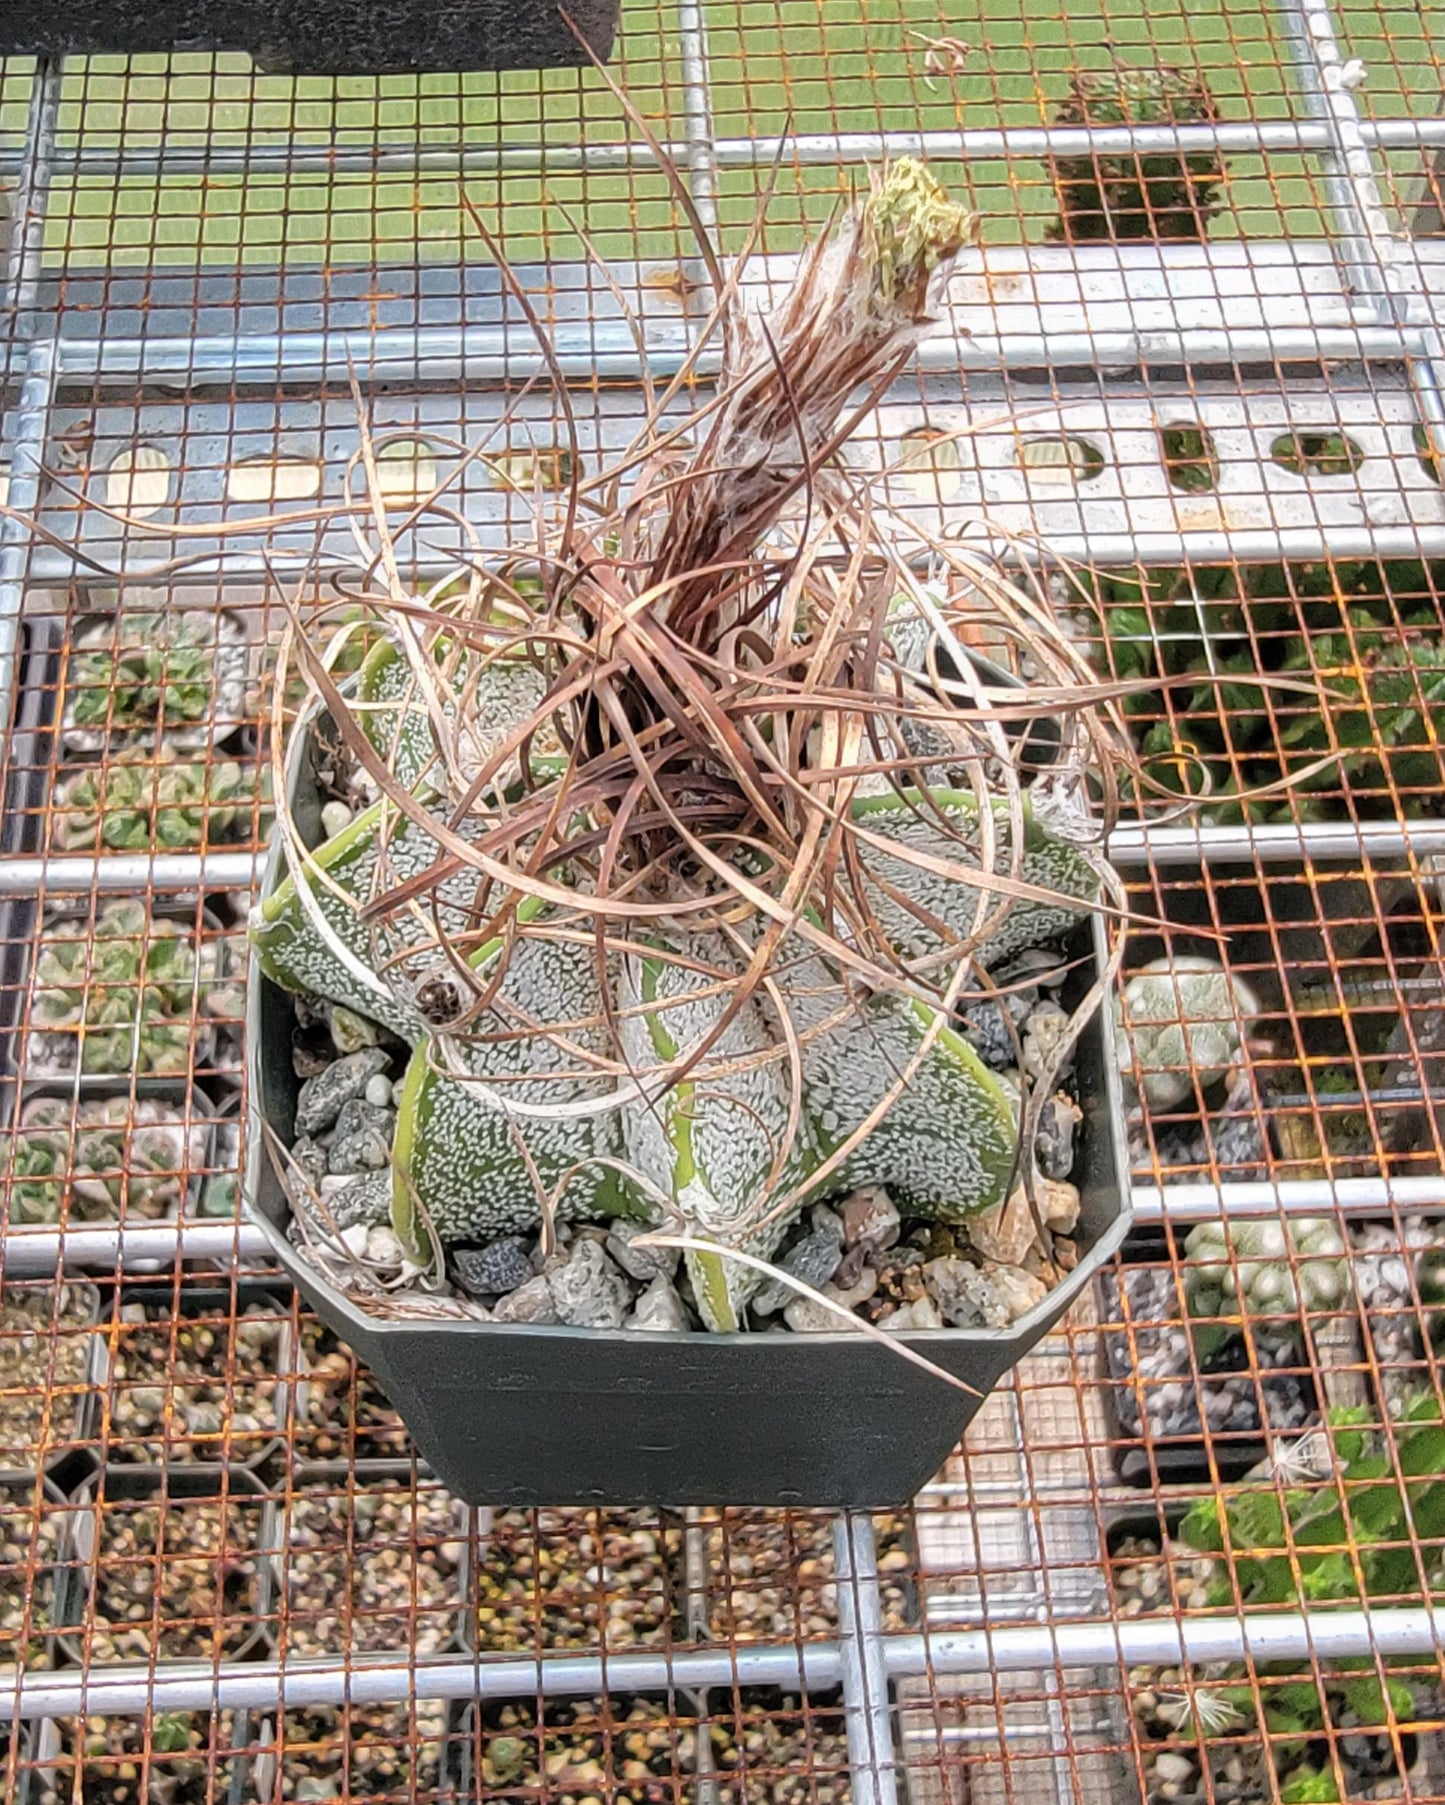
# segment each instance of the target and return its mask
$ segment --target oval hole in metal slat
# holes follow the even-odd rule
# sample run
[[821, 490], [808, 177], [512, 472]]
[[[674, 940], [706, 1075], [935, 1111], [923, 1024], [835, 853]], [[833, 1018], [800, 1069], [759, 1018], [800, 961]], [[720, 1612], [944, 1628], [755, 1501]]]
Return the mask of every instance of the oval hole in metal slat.
[[438, 485], [437, 461], [432, 448], [423, 438], [394, 441], [376, 454], [377, 480], [383, 498], [390, 504], [409, 505], [425, 499]]
[[[1413, 429], [1412, 437], [1417, 460], [1428, 477], [1438, 486], [1445, 486], [1445, 478], [1442, 474], [1441, 462], [1432, 442], [1429, 430], [1422, 424], [1416, 424]], [[8, 488], [8, 470], [3, 476]]]
[[1019, 448], [1018, 463], [1031, 481], [1078, 484], [1095, 480], [1102, 474], [1106, 461], [1104, 454], [1088, 439], [1072, 434], [1053, 434], [1024, 439]]
[[924, 500], [938, 500], [952, 493], [958, 486], [962, 460], [955, 436], [930, 428], [917, 428], [902, 435], [897, 463], [909, 488]]
[[1281, 433], [1270, 444], [1270, 457], [1279, 466], [1292, 474], [1305, 479], [1325, 477], [1349, 477], [1357, 473], [1368, 455], [1358, 443], [1341, 431], [1295, 431]]
[[171, 481], [171, 461], [164, 450], [150, 443], [123, 448], [107, 466], [104, 482], [104, 497], [107, 507], [142, 519], [156, 513], [169, 501]]
[[2, 464], [0, 468], [0, 507], [8, 504], [11, 471], [9, 464]]
[[231, 466], [226, 476], [226, 493], [229, 501], [245, 504], [254, 504], [313, 499], [321, 493], [322, 471], [318, 463], [300, 459], [278, 458], [261, 455], [242, 460]]
[[538, 485], [545, 492], [561, 490], [571, 482], [575, 466], [573, 453], [566, 447], [550, 444], [539, 446], [521, 446], [483, 460], [497, 487], [529, 495]]

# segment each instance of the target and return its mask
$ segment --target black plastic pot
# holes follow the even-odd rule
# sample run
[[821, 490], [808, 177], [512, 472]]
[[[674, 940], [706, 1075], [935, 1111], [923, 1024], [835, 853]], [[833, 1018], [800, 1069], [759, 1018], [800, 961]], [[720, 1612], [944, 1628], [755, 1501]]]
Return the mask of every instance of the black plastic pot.
[[262, 69], [273, 72], [364, 73], [522, 69], [585, 63], [588, 55], [563, 18], [564, 9], [599, 58], [610, 56], [619, 9], [613, 0], [527, 0], [390, 0], [383, 6], [364, 0], [240, 0], [56, 0], [38, 8], [0, 0], [0, 53], [34, 55], [234, 50], [250, 53]]
[[[298, 1256], [284, 1234], [290, 1206], [266, 1148], [266, 1125], [289, 1146], [298, 1084], [291, 1062], [292, 1001], [251, 961], [248, 1000], [249, 1102], [245, 1207], [266, 1231], [277, 1258], [322, 1318], [371, 1366], [440, 1480], [468, 1503], [520, 1506], [687, 1504], [877, 1508], [902, 1506], [936, 1472], [987, 1394], [1051, 1327], [1121, 1245], [1130, 1218], [1117, 1070], [1100, 1011], [1080, 1039], [1076, 1071], [1085, 1114], [1074, 1176], [1082, 1194], [1078, 1265], [1035, 1309], [1004, 1331], [937, 1330], [903, 1338], [975, 1389], [971, 1398], [861, 1334], [657, 1334], [459, 1321], [380, 1321], [361, 1311]], [[292, 761], [292, 814], [302, 835], [321, 837], [315, 777], [309, 757]], [[283, 855], [274, 844], [262, 892], [269, 895], [283, 875]]]

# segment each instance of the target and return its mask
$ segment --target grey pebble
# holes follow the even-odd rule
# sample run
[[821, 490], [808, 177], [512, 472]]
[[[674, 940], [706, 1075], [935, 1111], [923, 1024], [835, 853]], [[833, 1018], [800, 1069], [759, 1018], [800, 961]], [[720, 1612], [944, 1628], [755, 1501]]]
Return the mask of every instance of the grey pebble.
[[923, 1269], [925, 1288], [937, 1305], [945, 1321], [952, 1326], [1002, 1328], [1011, 1320], [1008, 1305], [985, 1275], [968, 1261], [954, 1257], [927, 1261]]
[[334, 1126], [346, 1102], [362, 1097], [371, 1078], [386, 1071], [389, 1064], [388, 1054], [372, 1046], [337, 1060], [302, 1085], [297, 1100], [295, 1126], [298, 1135], [315, 1136]]
[[310, 1137], [303, 1135], [291, 1147], [291, 1157], [297, 1167], [313, 1187], [319, 1187], [321, 1179], [327, 1174], [328, 1156], [327, 1150]]
[[608, 1259], [604, 1249], [596, 1241], [579, 1239], [566, 1263], [546, 1275], [559, 1320], [568, 1326], [615, 1330], [622, 1326], [632, 1299], [626, 1279]]
[[341, 1107], [328, 1159], [328, 1170], [333, 1176], [383, 1170], [389, 1163], [396, 1118], [391, 1110], [376, 1107], [359, 1097], [352, 1097]]
[[[797, 1243], [777, 1262], [780, 1269], [804, 1283], [819, 1289], [832, 1278], [843, 1258], [842, 1242], [828, 1230], [815, 1229]], [[793, 1301], [804, 1301], [795, 1290], [776, 1279], [768, 1279], [751, 1300], [754, 1313], [765, 1315], [784, 1310]]]
[[533, 1277], [528, 1241], [522, 1235], [500, 1237], [481, 1248], [453, 1248], [451, 1255], [456, 1280], [463, 1291], [474, 1297], [497, 1296], [515, 1292]]
[[328, 1206], [339, 1230], [361, 1224], [369, 1228], [391, 1225], [392, 1177], [388, 1170], [356, 1176], [328, 1200]]
[[501, 1298], [492, 1311], [493, 1321], [508, 1323], [552, 1325], [560, 1321], [548, 1277], [538, 1273], [510, 1294]]
[[1068, 1180], [1074, 1166], [1076, 1129], [1082, 1120], [1082, 1112], [1078, 1104], [1064, 1092], [1058, 1092], [1047, 1099], [1041, 1109], [1035, 1145], [1035, 1156], [1039, 1171], [1047, 1179]]
[[664, 1275], [658, 1274], [651, 1282], [638, 1300], [632, 1314], [626, 1319], [625, 1327], [632, 1329], [659, 1332], [686, 1332], [691, 1326], [688, 1313], [676, 1289]]
[[900, 1214], [885, 1189], [875, 1184], [857, 1189], [845, 1200], [841, 1211], [845, 1246], [851, 1248], [865, 1244], [880, 1251], [890, 1248], [898, 1241], [901, 1228]]
[[670, 1279], [676, 1274], [682, 1251], [675, 1247], [652, 1246], [635, 1247], [636, 1239], [653, 1231], [644, 1223], [620, 1220], [610, 1226], [606, 1241], [607, 1250], [618, 1266], [633, 1279], [646, 1284], [660, 1275]]
[[1019, 1057], [1018, 1044], [1008, 1025], [1019, 1028], [1037, 1002], [1037, 991], [1008, 992], [995, 999], [984, 999], [969, 1005], [960, 1016], [963, 1036], [988, 1066], [1001, 1070], [1017, 1067]]

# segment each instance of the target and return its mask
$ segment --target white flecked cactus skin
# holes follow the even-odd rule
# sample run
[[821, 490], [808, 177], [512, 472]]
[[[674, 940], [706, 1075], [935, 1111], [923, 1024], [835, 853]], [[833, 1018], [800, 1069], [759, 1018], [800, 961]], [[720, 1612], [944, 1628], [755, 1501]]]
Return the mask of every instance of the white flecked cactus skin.
[[[480, 1241], [536, 1225], [544, 1213], [540, 1186], [557, 1219], [641, 1212], [642, 1205], [619, 1178], [615, 1163], [623, 1154], [622, 1122], [618, 1108], [568, 1116], [507, 1113], [509, 1101], [532, 1109], [605, 1096], [617, 1087], [609, 1075], [585, 1076], [585, 1054], [605, 1059], [608, 1044], [595, 954], [590, 944], [535, 938], [521, 939], [507, 965], [496, 1000], [466, 1036], [423, 1040], [414, 1052], [399, 1094], [392, 1219], [402, 1241], [424, 1258], [427, 1240], [414, 1216], [419, 1203], [442, 1243]], [[487, 1086], [471, 1084], [441, 1067], [449, 1059]], [[485, 977], [496, 958], [495, 952], [477, 959], [478, 977]], [[543, 1023], [551, 1032], [527, 1030]]]
[[[1024, 806], [1025, 843], [1018, 878], [1061, 899], [1078, 898], [1078, 904], [1014, 899], [1004, 920], [989, 933], [974, 958], [986, 969], [1066, 933], [1098, 897], [1100, 879], [1079, 848], [1044, 833]], [[888, 892], [901, 890], [909, 901], [961, 943], [973, 934], [981, 891], [961, 880], [928, 871], [870, 845], [863, 855], [872, 882], [866, 885], [868, 901], [884, 933], [901, 954], [918, 959], [945, 948], [947, 940], [931, 925]], [[982, 867], [978, 806], [972, 794], [934, 789], [925, 796], [915, 790], [862, 798], [853, 805], [854, 819], [867, 831], [957, 866]], [[1011, 874], [1008, 810], [1002, 803], [994, 811], [998, 839], [993, 870], [1000, 875]], [[954, 832], [947, 836], [929, 816], [946, 816]], [[995, 891], [986, 897], [991, 912], [1002, 899]]]
[[[761, 1258], [774, 1251], [791, 1219], [786, 1217], [738, 1237], [780, 1152], [787, 1151], [785, 1173], [801, 1176], [813, 1159], [805, 1120], [793, 1147], [785, 1150], [791, 1088], [786, 1060], [778, 1057], [733, 1072], [717, 1068], [779, 1048], [757, 1003], [749, 1000], [707, 1050], [694, 1074], [626, 1112], [628, 1157], [651, 1183], [672, 1199], [686, 1231], [704, 1239], [738, 1245]], [[621, 1036], [623, 1052], [635, 1070], [649, 1071], [688, 1055], [716, 1028], [728, 1005], [729, 992], [706, 974], [720, 964], [717, 941], [680, 933], [648, 937], [658, 954], [628, 956], [623, 963]], [[710, 1327], [733, 1330], [760, 1277], [740, 1264], [688, 1250], [687, 1263], [701, 1310]]]

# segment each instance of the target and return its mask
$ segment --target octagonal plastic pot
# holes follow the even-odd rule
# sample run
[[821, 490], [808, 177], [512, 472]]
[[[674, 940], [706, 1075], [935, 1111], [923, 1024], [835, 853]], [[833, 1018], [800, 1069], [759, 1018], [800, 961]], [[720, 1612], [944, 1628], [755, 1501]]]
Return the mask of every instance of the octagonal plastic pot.
[[[291, 1062], [292, 1001], [251, 960], [248, 1002], [249, 1103], [245, 1200], [280, 1261], [323, 1319], [371, 1367], [442, 1483], [468, 1503], [504, 1506], [713, 1505], [883, 1508], [903, 1505], [935, 1474], [990, 1390], [1047, 1332], [1119, 1247], [1129, 1224], [1129, 1199], [1118, 1076], [1101, 1010], [1080, 1039], [1076, 1070], [1083, 1115], [1074, 1176], [1081, 1193], [1077, 1265], [1036, 1308], [1005, 1330], [934, 1330], [901, 1337], [974, 1389], [973, 1397], [933, 1377], [863, 1334], [668, 1334], [440, 1320], [378, 1321], [352, 1303], [298, 1255], [284, 1234], [291, 1209], [266, 1147], [266, 1127], [290, 1145], [298, 1083]], [[290, 784], [294, 820], [310, 844], [320, 840], [320, 803], [310, 757], [293, 757]], [[284, 853], [274, 844], [262, 892], [269, 895], [284, 874]], [[1097, 959], [1102, 942], [1097, 923], [1088, 939]]]

